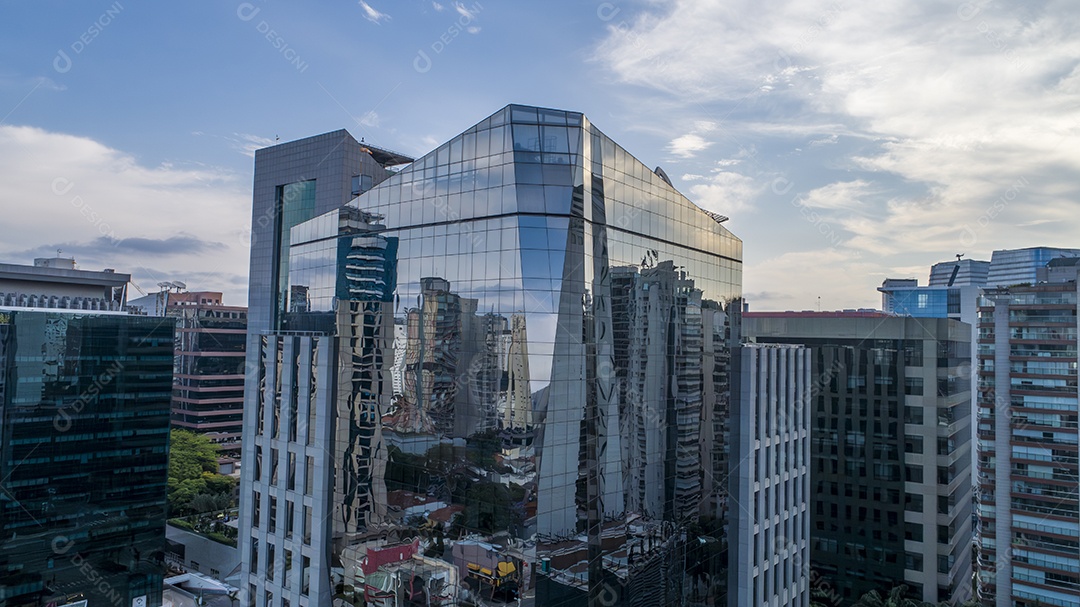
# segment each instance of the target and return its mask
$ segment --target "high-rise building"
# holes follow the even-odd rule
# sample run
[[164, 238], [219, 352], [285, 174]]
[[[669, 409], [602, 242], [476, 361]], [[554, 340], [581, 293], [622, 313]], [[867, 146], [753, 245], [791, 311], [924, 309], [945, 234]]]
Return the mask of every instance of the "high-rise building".
[[172, 416], [172, 426], [205, 435], [227, 455], [239, 456], [242, 425], [247, 311], [245, 307], [222, 305], [222, 292], [202, 291], [185, 291], [183, 283], [162, 283], [163, 290], [128, 302], [128, 308], [132, 313], [175, 318], [176, 330]]
[[688, 573], [689, 525], [723, 499], [714, 447], [718, 410], [726, 406], [728, 311], [741, 292], [741, 241], [673, 188], [660, 171], [649, 170], [578, 113], [515, 105], [506, 107], [394, 174], [383, 166], [410, 160], [357, 143], [342, 130], [256, 152], [248, 354], [253, 371], [247, 385], [241, 526], [245, 589], [259, 605], [323, 605], [344, 589], [368, 599], [393, 591], [441, 604], [468, 596], [535, 599], [536, 604], [670, 604], [712, 590]]
[[729, 477], [729, 559], [728, 606], [767, 605], [806, 607], [810, 606], [810, 461], [811, 350], [802, 346], [748, 344], [733, 351], [730, 456], [736, 463]]
[[161, 606], [164, 563], [170, 392], [172, 384], [172, 322], [124, 314], [126, 274], [75, 270], [73, 260], [49, 259], [30, 266], [0, 265], [0, 510], [0, 604], [12, 607], [39, 607], [68, 604]]
[[[882, 308], [885, 312], [918, 318], [955, 318], [971, 325], [973, 345], [979, 341], [979, 297], [984, 289], [1014, 286], [1044, 282], [1060, 282], [1069, 280], [1072, 266], [1080, 256], [1080, 249], [1041, 247], [994, 251], [990, 262], [960, 259], [938, 263], [931, 268], [929, 286], [919, 286], [916, 279], [887, 279], [878, 290], [882, 293]], [[971, 394], [979, 394], [978, 374], [973, 368], [970, 374]], [[975, 516], [974, 536], [978, 539], [983, 529], [981, 517]], [[973, 472], [979, 469], [978, 448], [971, 450]], [[978, 444], [978, 424], [971, 424], [972, 445]], [[1057, 269], [1048, 274], [1047, 264], [1053, 261]], [[977, 501], [983, 498], [984, 493], [976, 488], [975, 495]], [[973, 398], [973, 412], [978, 406], [977, 399]]]
[[[886, 279], [878, 290], [882, 295], [882, 310], [887, 313], [916, 318], [949, 318], [959, 320], [972, 328], [971, 343], [975, 343], [976, 333], [978, 299], [982, 289], [987, 285], [987, 276], [991, 266], [990, 262], [966, 259], [936, 263], [931, 268], [929, 286], [919, 286], [916, 279]], [[975, 371], [968, 369], [971, 394], [975, 395], [977, 388]], [[976, 451], [973, 447], [970, 454], [972, 472], [977, 468]], [[971, 444], [976, 440], [976, 424], [970, 424]]]
[[813, 350], [811, 470], [811, 564], [838, 594], [842, 605], [850, 605], [869, 590], [881, 591], [905, 583], [914, 599], [935, 603], [963, 601], [971, 597], [972, 493], [970, 442], [971, 405], [967, 369], [970, 363], [970, 327], [950, 319], [919, 319], [868, 312], [760, 312], [743, 314], [743, 331], [748, 339], [760, 343], [799, 343]]
[[978, 260], [959, 258], [955, 261], [947, 261], [934, 264], [931, 268], [928, 284], [930, 286], [945, 286], [950, 287], [954, 286], [973, 285], [980, 286], [986, 284], [991, 262]]
[[994, 251], [991, 258], [986, 284], [993, 287], [1004, 287], [1021, 284], [1030, 284], [1036, 281], [1038, 270], [1045, 267], [1052, 259], [1063, 257], [1080, 257], [1080, 249], [1070, 248], [1038, 247]]
[[1080, 500], [1078, 496], [1078, 456], [1077, 317], [1078, 279], [1076, 259], [1053, 259], [1035, 284], [1006, 286], [987, 289], [980, 303], [978, 331], [978, 464], [980, 537], [978, 585], [983, 604], [1001, 607], [1044, 605], [1071, 607], [1080, 606]]

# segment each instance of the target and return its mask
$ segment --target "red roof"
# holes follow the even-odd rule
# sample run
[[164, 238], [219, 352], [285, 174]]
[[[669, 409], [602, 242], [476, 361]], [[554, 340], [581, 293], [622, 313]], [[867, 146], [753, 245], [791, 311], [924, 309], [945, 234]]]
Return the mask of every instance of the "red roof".
[[412, 558], [413, 555], [417, 554], [419, 546], [419, 538], [410, 544], [392, 546], [379, 549], [372, 548], [368, 549], [366, 556], [361, 560], [361, 566], [365, 575], [369, 575], [378, 570], [381, 565], [405, 561]]
[[451, 505], [446, 507], [438, 509], [431, 513], [428, 517], [429, 519], [439, 523], [446, 523], [450, 521], [455, 514], [465, 511], [465, 507], [462, 505]]

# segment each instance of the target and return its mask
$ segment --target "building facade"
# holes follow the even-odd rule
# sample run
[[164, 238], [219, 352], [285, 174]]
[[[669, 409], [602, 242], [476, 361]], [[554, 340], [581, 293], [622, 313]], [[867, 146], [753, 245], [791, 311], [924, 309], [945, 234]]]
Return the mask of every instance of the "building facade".
[[243, 398], [247, 335], [247, 311], [246, 307], [222, 305], [222, 292], [183, 290], [182, 284], [162, 283], [163, 290], [128, 302], [128, 309], [134, 313], [173, 318], [176, 326], [172, 414], [173, 426], [205, 435], [227, 456], [239, 456], [242, 433]]
[[993, 252], [987, 277], [987, 286], [1004, 287], [1022, 284], [1030, 284], [1036, 282], [1038, 270], [1043, 268], [1053, 259], [1063, 257], [1080, 257], [1080, 249], [1070, 248], [1038, 247], [1004, 250], [997, 250]]
[[869, 590], [884, 590], [905, 583], [912, 598], [929, 602], [961, 602], [971, 597], [972, 493], [970, 443], [971, 405], [967, 369], [970, 364], [970, 328], [956, 320], [907, 318], [871, 313], [744, 313], [744, 334], [757, 343], [800, 343], [813, 349], [811, 472], [811, 561], [816, 575], [828, 582], [842, 605], [851, 605]]
[[810, 453], [811, 350], [802, 346], [750, 344], [734, 350], [732, 374], [731, 459], [737, 463], [728, 478], [730, 489], [728, 606], [767, 605], [806, 607], [810, 606], [810, 537]]
[[1080, 606], [1080, 501], [1078, 497], [1077, 433], [1078, 407], [1077, 368], [1077, 267], [1072, 259], [1064, 259], [1052, 269], [1058, 281], [987, 289], [979, 307], [978, 372], [978, 463], [979, 515], [981, 531], [978, 568], [978, 588], [984, 604], [1002, 607], [1045, 605], [1068, 607]]
[[124, 307], [123, 274], [74, 270], [70, 259], [59, 266], [5, 266], [0, 288], [5, 294], [0, 305], [0, 493], [0, 603], [10, 607], [41, 607], [86, 601], [91, 605], [161, 605], [164, 562], [170, 395], [172, 379], [173, 324], [158, 319], [135, 317], [116, 311]]
[[[581, 113], [510, 105], [394, 174], [381, 165], [401, 158], [362, 146], [340, 131], [257, 152], [248, 363], [259, 370], [249, 379], [244, 449], [241, 537], [250, 537], [241, 560], [250, 566], [243, 584], [258, 604], [321, 605], [343, 587], [372, 598], [404, 573], [399, 565], [372, 572], [372, 559], [403, 558], [416, 573], [404, 592], [458, 601], [462, 592], [487, 599], [535, 598], [536, 604], [666, 604], [703, 588], [686, 580], [687, 525], [718, 499], [704, 490], [715, 458], [701, 447], [712, 443], [717, 396], [717, 351], [729, 342], [727, 312], [741, 291], [741, 241], [593, 126]], [[449, 546], [465, 535], [490, 547], [484, 564]], [[463, 585], [448, 589], [439, 566], [456, 568]], [[350, 190], [350, 175], [369, 175], [370, 190]], [[430, 534], [446, 540], [423, 540], [422, 557], [406, 545]]]

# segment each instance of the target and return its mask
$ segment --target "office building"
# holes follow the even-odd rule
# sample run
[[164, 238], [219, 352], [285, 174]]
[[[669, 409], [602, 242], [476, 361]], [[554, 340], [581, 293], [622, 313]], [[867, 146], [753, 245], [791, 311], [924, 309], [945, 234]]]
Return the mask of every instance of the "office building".
[[831, 585], [843, 605], [851, 605], [869, 590], [883, 591], [905, 583], [912, 598], [929, 602], [961, 602], [971, 597], [972, 493], [970, 442], [971, 403], [966, 369], [970, 363], [970, 328], [952, 319], [921, 319], [866, 312], [744, 313], [743, 330], [748, 340], [760, 343], [799, 343], [813, 350], [811, 430], [811, 562], [818, 577]]
[[993, 252], [987, 277], [987, 285], [994, 287], [1005, 287], [1022, 284], [1030, 284], [1036, 282], [1038, 270], [1045, 267], [1052, 259], [1063, 257], [1080, 257], [1080, 249], [1070, 248], [1038, 247], [1007, 250], [997, 250]]
[[[538, 604], [668, 604], [710, 589], [687, 582], [688, 525], [721, 501], [713, 452], [718, 408], [727, 406], [726, 349], [741, 287], [741, 242], [722, 225], [724, 218], [707, 214], [673, 189], [662, 172], [648, 169], [577, 113], [515, 105], [506, 107], [416, 161], [357, 142], [342, 130], [256, 152], [248, 356], [253, 371], [247, 386], [241, 519], [243, 585], [259, 605], [323, 605], [342, 587], [369, 598], [396, 584], [398, 592], [457, 600], [467, 593], [488, 600], [532, 599]], [[422, 526], [446, 541], [424, 540], [423, 558], [450, 562], [464, 534], [494, 551], [478, 561], [461, 551], [460, 584], [450, 589], [447, 574], [405, 547]], [[371, 571], [387, 553], [412, 562]]]
[[978, 589], [984, 606], [1049, 605], [1064, 607], [1080, 606], [1080, 500], [1077, 495], [1078, 475], [1077, 301], [1077, 260], [1062, 258], [1051, 260], [1035, 284], [988, 288], [980, 302], [978, 350], [978, 509], [981, 531], [978, 568]]
[[100, 271], [77, 270], [74, 258], [35, 258], [33, 266], [14, 264], [0, 264], [0, 306], [26, 308], [108, 311], [121, 311], [125, 305], [130, 274], [117, 273], [111, 269]]
[[90, 605], [161, 605], [164, 562], [170, 394], [172, 379], [173, 325], [160, 319], [130, 316], [120, 311], [125, 305], [127, 274], [75, 270], [73, 260], [49, 259], [30, 266], [0, 265], [0, 419], [0, 603], [9, 607], [42, 607], [83, 602]]
[[245, 307], [222, 305], [222, 292], [202, 291], [187, 291], [183, 283], [168, 282], [159, 284], [163, 290], [128, 302], [128, 309], [133, 313], [175, 319], [176, 331], [172, 421], [174, 427], [188, 430], [204, 435], [219, 447], [223, 455], [239, 457], [242, 431], [243, 398], [247, 333], [247, 311]]
[[730, 489], [728, 606], [735, 607], [750, 605], [771, 605], [806, 607], [810, 606], [810, 444], [811, 350], [802, 346], [749, 344], [734, 351], [732, 373], [731, 460], [737, 462], [728, 478]]
[[[982, 289], [987, 285], [987, 277], [991, 267], [991, 262], [965, 259], [935, 263], [931, 268], [929, 286], [919, 286], [916, 279], [886, 279], [878, 290], [882, 295], [882, 310], [887, 313], [916, 318], [949, 318], [959, 320], [972, 328], [971, 343], [975, 343], [976, 333], [978, 299]], [[972, 369], [968, 373], [971, 395], [977, 391], [976, 375]], [[973, 447], [971, 451], [971, 471], [977, 469], [976, 451]], [[970, 427], [972, 445], [976, 439], [976, 428], [974, 423]]]

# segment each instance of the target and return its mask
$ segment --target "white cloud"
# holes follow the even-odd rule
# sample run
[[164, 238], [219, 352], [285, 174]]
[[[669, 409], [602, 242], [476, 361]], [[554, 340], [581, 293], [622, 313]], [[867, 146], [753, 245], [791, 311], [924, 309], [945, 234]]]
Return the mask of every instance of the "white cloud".
[[66, 86], [58, 83], [50, 78], [45, 76], [23, 77], [25, 76], [8, 76], [0, 75], [0, 89], [22, 90], [24, 92], [32, 92], [38, 89], [57, 92], [67, 90]]
[[[875, 290], [883, 282], [875, 264], [848, 251], [832, 248], [821, 249], [797, 250], [758, 260], [751, 255], [744, 271], [744, 290], [747, 294], [751, 311], [778, 310], [817, 310], [819, 296], [822, 311], [858, 308], [880, 308], [880, 294]], [[790, 285], [794, 282], [801, 288], [798, 292], [792, 292]], [[800, 282], [797, 277], [813, 277], [811, 282]]]
[[440, 12], [444, 11], [445, 7], [441, 4], [438, 2], [432, 1], [432, 6], [436, 11]]
[[721, 171], [712, 174], [701, 183], [696, 183], [689, 188], [690, 198], [697, 204], [705, 209], [728, 216], [733, 216], [738, 213], [745, 213], [752, 210], [754, 201], [760, 192], [761, 186], [752, 178], [735, 172]]
[[244, 155], [254, 158], [254, 154], [256, 150], [276, 144], [275, 140], [265, 137], [257, 135], [242, 133], [234, 133], [234, 138], [231, 139], [239, 148]]
[[705, 150], [711, 146], [712, 142], [708, 141], [698, 134], [690, 133], [676, 138], [670, 142], [668, 149], [675, 155], [681, 158], [690, 158], [696, 155], [696, 153]]
[[460, 2], [455, 2], [454, 5], [455, 10], [468, 22], [475, 21], [478, 11], [472, 10], [466, 7]]
[[[134, 281], [146, 290], [162, 280], [186, 280], [191, 288], [225, 291], [229, 302], [243, 304], [246, 300], [246, 279], [249, 255], [248, 240], [251, 213], [250, 180], [217, 168], [176, 163], [147, 167], [131, 155], [88, 138], [42, 130], [34, 127], [0, 125], [0, 171], [9, 201], [20, 201], [5, 212], [5, 237], [0, 249], [0, 259], [8, 263], [31, 264], [34, 256], [51, 255], [59, 248], [74, 256], [82, 269], [115, 268], [118, 272], [131, 273]], [[186, 278], [198, 275], [198, 282]]]
[[[794, 191], [782, 198], [761, 187], [761, 199], [745, 203], [777, 211], [768, 226], [738, 226], [749, 252], [757, 241], [775, 256], [819, 246], [813, 228], [827, 225], [833, 247], [868, 253], [867, 270], [882, 276], [891, 269], [944, 260], [961, 251], [986, 260], [993, 249], [1040, 245], [1077, 246], [1076, 200], [1080, 200], [1080, 105], [1080, 15], [1068, 1], [984, 4], [975, 15], [957, 9], [962, 4], [889, 0], [872, 3], [784, 0], [763, 5], [749, 0], [680, 0], [667, 4], [653, 3], [635, 17], [625, 10], [596, 51], [615, 80], [658, 97], [674, 130], [698, 117], [724, 126], [711, 149], [705, 131], [693, 130], [668, 146], [681, 159], [731, 156], [731, 146], [763, 150], [739, 168], [746, 174], [781, 174], [796, 182], [816, 223], [808, 230], [800, 209], [787, 204]], [[825, 271], [788, 277], [758, 290], [799, 295], [826, 278]], [[779, 228], [799, 235], [789, 241], [768, 236]], [[753, 270], [749, 263], [744, 277], [750, 285]], [[846, 290], [839, 282], [828, 289]]]
[[374, 110], [370, 110], [363, 115], [359, 121], [360, 125], [368, 127], [379, 127], [381, 124], [381, 120], [379, 115]]
[[810, 207], [821, 209], [853, 209], [864, 205], [863, 198], [876, 193], [871, 183], [864, 180], [856, 180], [845, 182], [837, 182], [812, 190], [800, 199], [800, 204]]
[[384, 21], [391, 19], [389, 15], [381, 12], [374, 8], [364, 0], [359, 0], [359, 4], [364, 12], [364, 17], [368, 20], [374, 23], [379, 24]]

